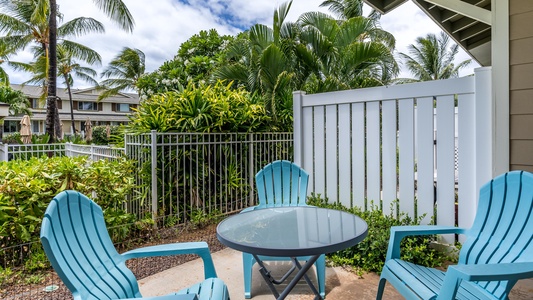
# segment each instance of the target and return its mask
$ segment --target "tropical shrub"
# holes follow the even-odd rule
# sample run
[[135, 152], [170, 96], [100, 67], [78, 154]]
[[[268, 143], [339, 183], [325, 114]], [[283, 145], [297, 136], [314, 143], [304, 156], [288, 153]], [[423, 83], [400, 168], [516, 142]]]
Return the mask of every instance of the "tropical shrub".
[[[53, 196], [64, 190], [73, 189], [90, 196], [102, 207], [106, 220], [118, 213], [127, 217], [123, 218], [123, 224], [131, 223], [135, 218], [130, 217], [123, 209], [127, 197], [132, 194], [134, 168], [133, 163], [127, 160], [108, 161], [104, 160], [93, 162], [86, 157], [69, 157], [33, 158], [26, 160], [15, 160], [0, 163], [0, 178], [4, 179], [0, 186], [0, 246], [5, 247], [38, 240], [41, 221], [45, 210]], [[118, 225], [115, 219], [112, 225]]]
[[9, 114], [12, 115], [27, 114], [31, 116], [32, 112], [30, 108], [31, 104], [28, 97], [25, 96], [23, 92], [14, 89], [7, 85], [3, 85], [0, 80], [0, 102], [7, 104], [9, 104]]
[[109, 138], [107, 133], [108, 127], [106, 126], [94, 126], [93, 129], [92, 136], [92, 140], [91, 142], [96, 145], [107, 145], [111, 144], [114, 139], [115, 136], [119, 135], [119, 126], [109, 126], [109, 132], [110, 130]]
[[127, 126], [130, 132], [140, 133], [155, 130], [159, 132], [254, 132], [281, 131], [266, 114], [264, 107], [258, 97], [247, 92], [243, 88], [232, 89], [230, 84], [219, 81], [213, 85], [199, 84], [199, 86], [190, 84], [181, 92], [168, 92], [156, 95], [142, 101], [136, 111], [132, 114], [131, 121]]
[[137, 85], [142, 101], [154, 95], [171, 91], [177, 92], [182, 91], [184, 87], [192, 83], [205, 83], [209, 81], [212, 72], [222, 61], [221, 54], [233, 37], [225, 35], [219, 35], [215, 28], [208, 31], [203, 30], [193, 36], [183, 43], [181, 45], [176, 56], [171, 60], [165, 62], [156, 71], [144, 75], [138, 80]]
[[[3, 137], [2, 142], [6, 144], [24, 144], [22, 140], [22, 135], [21, 137], [20, 132], [16, 132], [8, 134], [7, 134]], [[47, 144], [49, 141], [49, 136], [46, 134], [33, 134], [31, 138], [31, 144]]]
[[[322, 207], [326, 207], [350, 212], [359, 216], [367, 222], [368, 226], [368, 234], [366, 238], [355, 246], [334, 253], [328, 256], [329, 260], [335, 264], [352, 266], [360, 272], [375, 272], [380, 273], [383, 267], [386, 257], [390, 235], [390, 229], [392, 226], [415, 225], [419, 225], [423, 215], [418, 219], [413, 219], [404, 214], [400, 214], [398, 217], [384, 214], [382, 209], [375, 205], [370, 205], [369, 209], [364, 211], [360, 208], [356, 207], [349, 209], [338, 203], [328, 203], [328, 199], [324, 199], [319, 195], [312, 195], [308, 200], [308, 204]], [[401, 243], [402, 250], [401, 254], [403, 259], [418, 264], [430, 267], [442, 266], [445, 261], [454, 259], [447, 254], [431, 247], [431, 243], [435, 241], [435, 236], [416, 236], [404, 238]]]

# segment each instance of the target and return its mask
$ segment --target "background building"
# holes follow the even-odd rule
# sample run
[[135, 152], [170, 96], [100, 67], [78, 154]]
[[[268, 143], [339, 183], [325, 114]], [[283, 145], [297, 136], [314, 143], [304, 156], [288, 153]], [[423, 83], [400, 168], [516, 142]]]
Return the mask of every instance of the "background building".
[[[91, 120], [92, 126], [107, 125], [117, 125], [129, 122], [128, 116], [139, 103], [139, 98], [137, 94], [129, 93], [120, 93], [116, 95], [97, 102], [100, 91], [95, 88], [89, 88], [87, 89], [71, 89], [74, 120], [74, 125], [78, 133], [84, 132], [87, 119]], [[32, 134], [44, 134], [45, 130], [46, 110], [46, 101], [40, 99], [42, 91], [41, 86], [20, 85], [14, 84], [10, 86], [16, 90], [20, 90], [29, 98], [33, 114], [31, 117]], [[59, 113], [59, 118], [62, 123], [63, 133], [66, 136], [73, 134], [71, 118], [71, 105], [67, 89], [63, 88], [57, 88], [57, 95], [60, 99], [57, 104]], [[3, 135], [20, 131], [22, 115], [10, 116], [5, 113], [0, 116], [4, 120], [3, 127]]]

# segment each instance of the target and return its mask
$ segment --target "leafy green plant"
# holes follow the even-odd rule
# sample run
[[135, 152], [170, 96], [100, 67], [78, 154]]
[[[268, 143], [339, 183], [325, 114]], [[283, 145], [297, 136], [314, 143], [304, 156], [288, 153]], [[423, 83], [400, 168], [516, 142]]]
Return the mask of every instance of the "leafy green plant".
[[[319, 195], [313, 195], [308, 198], [308, 204], [323, 207], [347, 211], [356, 214], [366, 221], [368, 225], [368, 235], [364, 240], [355, 246], [329, 255], [329, 259], [335, 264], [352, 266], [360, 272], [375, 272], [380, 273], [383, 267], [386, 257], [390, 235], [390, 229], [392, 226], [413, 225], [418, 225], [423, 216], [416, 220], [414, 220], [401, 212], [398, 218], [391, 214], [386, 216], [380, 208], [372, 203], [368, 210], [364, 211], [357, 207], [349, 209], [338, 203], [328, 203], [328, 200], [323, 198]], [[447, 254], [431, 247], [431, 243], [435, 241], [435, 236], [417, 236], [405, 238], [401, 244], [402, 250], [401, 254], [403, 259], [414, 263], [431, 267], [442, 266], [444, 262], [451, 259]]]
[[25, 261], [25, 267], [26, 271], [31, 272], [32, 272], [45, 269], [49, 267], [49, 263], [45, 253], [40, 243], [33, 243], [31, 246], [31, 250], [29, 258]]
[[14, 132], [12, 133], [3, 135], [2, 142], [6, 144], [22, 144], [22, 136], [21, 138], [20, 132]]
[[96, 145], [107, 145], [111, 144], [115, 136], [119, 134], [119, 126], [109, 126], [109, 136], [108, 138], [107, 130], [108, 132], [108, 127], [106, 126], [95, 126], [93, 127], [92, 138], [93, 138], [91, 142]]
[[199, 209], [196, 209], [191, 212], [190, 216], [190, 220], [193, 225], [197, 228], [203, 228], [211, 224], [215, 223], [219, 221], [222, 215], [220, 211], [216, 210], [210, 213], [207, 213]]
[[108, 232], [112, 240], [117, 241], [122, 241], [126, 239], [130, 234], [131, 229], [131, 225], [135, 220], [135, 215], [126, 213], [125, 211], [117, 209], [109, 209], [104, 212]]
[[268, 117], [262, 103], [257, 96], [249, 93], [242, 88], [232, 89], [230, 84], [219, 81], [212, 85], [200, 84], [190, 84], [180, 92], [168, 92], [154, 95], [147, 99], [143, 100], [131, 117], [131, 122], [127, 125], [128, 131], [139, 133], [155, 130], [159, 132], [168, 132], [172, 131], [183, 132], [257, 132], [280, 131], [273, 127], [272, 119]]
[[92, 197], [102, 208], [107, 216], [115, 217], [114, 213], [121, 212], [123, 205], [134, 186], [133, 174], [134, 170], [132, 162], [125, 160], [109, 161], [103, 160], [96, 162], [89, 161], [87, 157], [59, 157], [47, 158], [43, 157], [27, 160], [14, 160], [0, 164], [0, 177], [3, 181], [0, 185], [0, 242], [4, 247], [33, 241], [38, 239], [41, 221], [47, 206], [55, 194], [67, 189], [74, 189]]
[[0, 267], [0, 286], [4, 285], [5, 283], [9, 282], [9, 280], [13, 278], [13, 273], [12, 269], [8, 267], [4, 268], [1, 265]]
[[182, 91], [184, 86], [191, 82], [204, 82], [209, 80], [212, 72], [219, 64], [224, 62], [221, 56], [226, 46], [234, 37], [226, 35], [219, 35], [215, 28], [208, 31], [202, 30], [181, 44], [177, 54], [172, 60], [167, 61], [154, 72], [145, 74], [140, 77], [136, 84], [142, 100], [146, 99], [154, 95], [170, 91]]
[[40, 273], [36, 273], [38, 274], [32, 274], [28, 276], [24, 279], [24, 282], [27, 284], [38, 284], [44, 281], [45, 279], [45, 275]]

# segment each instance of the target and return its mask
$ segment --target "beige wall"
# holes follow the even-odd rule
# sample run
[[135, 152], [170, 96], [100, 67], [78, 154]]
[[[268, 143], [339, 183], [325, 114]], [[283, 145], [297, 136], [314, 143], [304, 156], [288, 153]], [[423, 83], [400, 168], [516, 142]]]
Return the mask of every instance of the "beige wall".
[[510, 0], [509, 4], [510, 20], [509, 18], [510, 42], [509, 48], [510, 54], [510, 167], [511, 171], [519, 169], [533, 171], [533, 0]]

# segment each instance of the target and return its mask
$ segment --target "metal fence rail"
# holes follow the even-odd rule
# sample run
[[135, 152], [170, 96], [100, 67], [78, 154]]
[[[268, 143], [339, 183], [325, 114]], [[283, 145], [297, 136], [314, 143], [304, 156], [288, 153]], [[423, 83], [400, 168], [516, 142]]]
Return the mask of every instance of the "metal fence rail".
[[[144, 135], [126, 135], [125, 140], [125, 148], [112, 148], [103, 146], [66, 144], [22, 145], [0, 145], [0, 160], [19, 159], [27, 159], [45, 154], [49, 156], [74, 156], [87, 155], [93, 160], [127, 157], [137, 162], [138, 170], [135, 176], [138, 187], [130, 198], [126, 199], [127, 211], [137, 215], [139, 219], [150, 215], [156, 222], [158, 235], [168, 234], [186, 226], [180, 226], [190, 221], [197, 223], [208, 221], [210, 216], [233, 213], [256, 203], [254, 177], [256, 172], [271, 161], [280, 159], [293, 160], [293, 133], [238, 133], [216, 134], [184, 133], [162, 133], [152, 132]], [[72, 299], [71, 294], [52, 271], [34, 271], [42, 268], [40, 259], [33, 259], [44, 255], [39, 240], [28, 243], [0, 249], [0, 291], [0, 299]], [[178, 234], [174, 241], [191, 241]], [[138, 239], [147, 238], [145, 232]], [[123, 241], [124, 245], [135, 241]]]
[[292, 160], [292, 133], [213, 133], [209, 134], [195, 133], [158, 133], [154, 131], [148, 134], [126, 136], [126, 156], [138, 162], [137, 184], [141, 187], [135, 193], [139, 200], [131, 202], [127, 210], [141, 216], [151, 215], [160, 225], [186, 222], [188, 220], [198, 221], [206, 215], [229, 214], [255, 203], [254, 188], [254, 177], [256, 172], [265, 165], [273, 160], [282, 159]]

